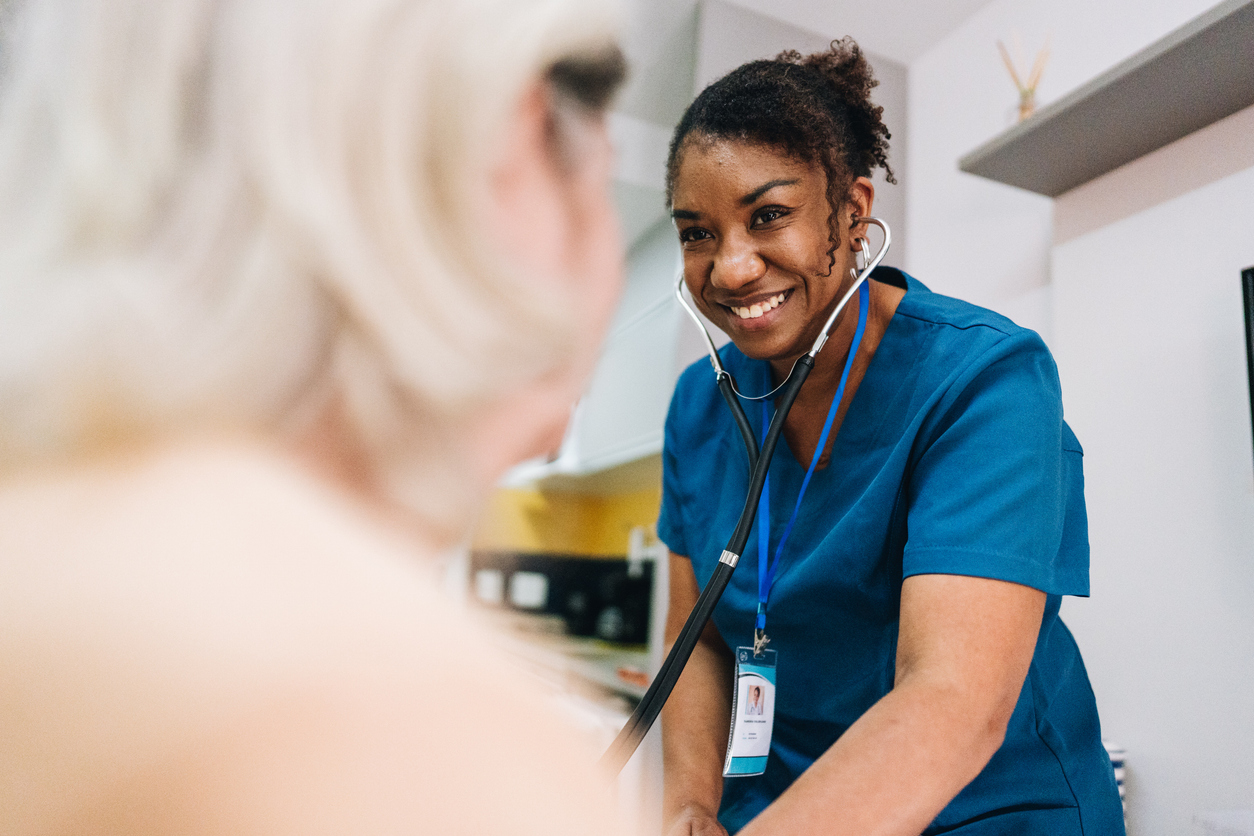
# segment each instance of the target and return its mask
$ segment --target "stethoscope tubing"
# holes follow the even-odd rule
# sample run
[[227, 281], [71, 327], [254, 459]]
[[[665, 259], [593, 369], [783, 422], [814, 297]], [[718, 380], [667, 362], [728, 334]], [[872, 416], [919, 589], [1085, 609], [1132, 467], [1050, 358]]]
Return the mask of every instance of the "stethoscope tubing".
[[759, 452], [753, 429], [738, 399], [730, 374], [723, 372], [717, 375], [717, 385], [732, 414], [745, 446], [749, 461], [749, 467], [751, 471], [756, 468]]
[[886, 223], [877, 218], [862, 218], [884, 230], [885, 240], [873, 259], [863, 240], [864, 264], [852, 285], [829, 316], [811, 350], [798, 359], [783, 384], [765, 397], [775, 396], [775, 411], [760, 450], [730, 374], [723, 368], [709, 332], [682, 295], [683, 278], [681, 274], [676, 290], [679, 300], [705, 337], [719, 390], [731, 411], [747, 452], [750, 471], [750, 481], [744, 505], [736, 527], [710, 579], [702, 591], [670, 651], [643, 697], [614, 741], [601, 758], [601, 766], [616, 775], [630, 759], [655, 721], [678, 680], [727, 585], [749, 538], [766, 477], [786, 419], [801, 388], [814, 366], [816, 357], [841, 311], [882, 260], [891, 242], [891, 234]]
[[814, 358], [805, 354], [793, 368], [776, 401], [776, 410], [759, 453], [750, 429], [745, 436], [746, 449], [752, 451], [750, 484], [738, 523], [709, 581], [703, 589], [669, 653], [644, 696], [613, 743], [601, 758], [601, 765], [614, 773], [621, 771], [653, 724], [673, 689], [727, 585], [748, 540], [771, 460], [781, 435], [786, 416], [814, 365]]

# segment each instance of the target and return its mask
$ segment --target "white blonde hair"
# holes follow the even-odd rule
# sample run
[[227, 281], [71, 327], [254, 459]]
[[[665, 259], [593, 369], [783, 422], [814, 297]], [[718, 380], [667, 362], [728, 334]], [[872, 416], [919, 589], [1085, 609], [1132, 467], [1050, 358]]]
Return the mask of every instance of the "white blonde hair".
[[461, 420], [508, 390], [553, 373], [572, 361], [571, 303], [550, 286], [539, 287], [481, 246], [472, 201], [502, 129], [525, 89], [561, 60], [610, 47], [614, 17], [599, 0], [10, 0], [0, 58], [5, 68], [0, 96], [0, 468], [76, 455], [105, 443], [205, 428], [283, 433], [312, 402], [338, 397], [356, 438], [409, 499], [435, 519], [448, 518], [466, 499], [452, 482], [458, 463], [439, 454]]

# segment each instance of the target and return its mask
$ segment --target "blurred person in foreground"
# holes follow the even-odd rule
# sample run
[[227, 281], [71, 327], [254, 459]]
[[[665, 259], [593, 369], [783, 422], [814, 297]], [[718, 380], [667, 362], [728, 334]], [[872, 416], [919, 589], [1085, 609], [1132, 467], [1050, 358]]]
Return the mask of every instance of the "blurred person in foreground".
[[592, 0], [21, 0], [5, 4], [0, 128], [0, 830], [6, 834], [567, 833], [616, 832], [587, 753], [527, 680], [511, 673], [478, 627], [436, 593], [432, 559], [464, 535], [481, 498], [508, 465], [555, 447], [610, 316], [621, 279], [621, 248], [608, 196], [610, 154], [602, 113], [624, 70], [603, 3]]

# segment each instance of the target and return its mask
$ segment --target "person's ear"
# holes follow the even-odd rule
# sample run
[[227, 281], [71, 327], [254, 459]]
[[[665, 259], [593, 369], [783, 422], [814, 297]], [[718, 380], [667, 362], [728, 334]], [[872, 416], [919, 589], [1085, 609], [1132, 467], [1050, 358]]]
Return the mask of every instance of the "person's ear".
[[849, 214], [848, 221], [850, 232], [848, 244], [850, 251], [858, 253], [861, 249], [858, 241], [867, 237], [867, 224], [859, 219], [871, 216], [876, 188], [868, 177], [857, 177], [851, 185], [846, 202], [847, 210]]

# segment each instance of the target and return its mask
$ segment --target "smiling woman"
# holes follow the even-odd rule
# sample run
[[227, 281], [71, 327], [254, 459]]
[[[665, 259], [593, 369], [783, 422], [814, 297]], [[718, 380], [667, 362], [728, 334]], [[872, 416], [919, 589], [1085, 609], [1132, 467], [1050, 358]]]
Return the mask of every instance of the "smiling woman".
[[[1121, 834], [1122, 821], [1116, 785], [1100, 740], [1095, 704], [1075, 643], [1057, 616], [1061, 594], [1086, 595], [1088, 554], [1080, 446], [1063, 420], [1057, 369], [1038, 336], [989, 311], [937, 295], [896, 269], [873, 271], [860, 316], [843, 310], [783, 425], [787, 444], [772, 461], [746, 560], [759, 570], [734, 574], [663, 714], [667, 782], [665, 812], [670, 834], [867, 834]], [[854, 282], [852, 269], [873, 210], [872, 168], [887, 165], [887, 133], [868, 94], [875, 82], [857, 46], [847, 39], [812, 57], [792, 53], [742, 66], [703, 91], [680, 122], [671, 145], [668, 187], [684, 260], [684, 279], [699, 310], [732, 337], [720, 360], [747, 393], [766, 393], [786, 377]], [[738, 429], [701, 361], [679, 380], [667, 422], [660, 536], [672, 550], [669, 636], [673, 639], [718, 564], [723, 538], [736, 524], [749, 475]], [[734, 676], [765, 664], [775, 676], [767, 723], [746, 733], [737, 721], [732, 738], [768, 736], [770, 753], [753, 764], [727, 750]], [[772, 412], [765, 402], [753, 423], [762, 433]]]

